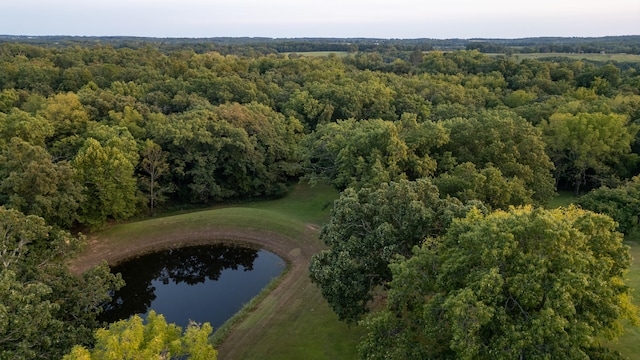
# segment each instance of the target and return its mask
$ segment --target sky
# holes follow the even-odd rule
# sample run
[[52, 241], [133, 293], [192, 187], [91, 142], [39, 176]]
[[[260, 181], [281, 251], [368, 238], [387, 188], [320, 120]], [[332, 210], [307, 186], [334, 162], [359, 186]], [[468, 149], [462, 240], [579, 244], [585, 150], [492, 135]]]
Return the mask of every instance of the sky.
[[462, 38], [514, 38], [552, 36], [573, 37], [593, 37], [623, 35], [640, 35], [640, 0], [543, 0], [529, 1], [507, 0], [327, 0], [109, 0], [2, 0], [0, 7], [0, 34], [9, 35], [143, 36], [148, 37], [261, 37], [284, 38], [301, 37], [430, 38], [439, 39]]

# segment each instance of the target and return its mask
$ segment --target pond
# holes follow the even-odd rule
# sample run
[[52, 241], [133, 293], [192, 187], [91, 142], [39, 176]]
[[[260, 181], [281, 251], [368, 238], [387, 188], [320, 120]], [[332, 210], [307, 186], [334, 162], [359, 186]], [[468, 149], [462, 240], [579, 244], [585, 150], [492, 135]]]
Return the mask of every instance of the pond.
[[287, 265], [282, 259], [271, 252], [233, 245], [213, 244], [214, 245], [193, 246], [167, 250], [141, 256], [122, 263], [112, 268], [112, 272], [121, 274], [127, 285], [114, 294], [112, 301], [104, 307], [105, 311], [99, 320], [110, 322], [126, 319], [135, 314], [146, 315], [150, 309], [165, 316], [168, 323], [175, 323], [184, 329], [191, 320], [200, 323], [209, 322], [216, 330], [263, 289], [271, 280], [281, 274]]

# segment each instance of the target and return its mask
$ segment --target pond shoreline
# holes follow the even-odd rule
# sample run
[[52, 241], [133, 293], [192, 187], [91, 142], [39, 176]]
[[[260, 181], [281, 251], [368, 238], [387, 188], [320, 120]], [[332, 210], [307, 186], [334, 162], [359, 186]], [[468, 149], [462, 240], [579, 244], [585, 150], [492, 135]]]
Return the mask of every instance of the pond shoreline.
[[[308, 267], [312, 255], [321, 250], [321, 246], [318, 240], [318, 225], [306, 224], [304, 239], [293, 239], [271, 231], [230, 228], [217, 228], [205, 227], [201, 229], [191, 229], [185, 230], [178, 227], [160, 234], [154, 233], [137, 237], [135, 241], [124, 244], [99, 234], [88, 237], [86, 248], [74, 259], [69, 263], [70, 271], [79, 274], [105, 261], [111, 266], [135, 257], [156, 251], [187, 246], [213, 244], [219, 243], [265, 249], [276, 254], [286, 262], [286, 268], [283, 274], [275, 280], [277, 284], [268, 294], [260, 299], [249, 312], [259, 309], [262, 305], [272, 307], [260, 326], [243, 326], [242, 320], [233, 322], [230, 329], [225, 329], [226, 335], [221, 343], [217, 347], [219, 359], [234, 358], [245, 349], [245, 344], [249, 343], [267, 329], [271, 321], [277, 321], [277, 317], [290, 311], [297, 301], [297, 295], [309, 287]], [[273, 305], [273, 299], [277, 299]]]

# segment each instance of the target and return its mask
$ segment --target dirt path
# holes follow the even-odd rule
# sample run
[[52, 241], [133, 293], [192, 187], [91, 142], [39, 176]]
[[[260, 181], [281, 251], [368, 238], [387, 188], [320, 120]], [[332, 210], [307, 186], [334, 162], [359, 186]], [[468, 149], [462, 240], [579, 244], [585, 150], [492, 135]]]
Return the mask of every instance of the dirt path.
[[242, 351], [265, 331], [271, 323], [291, 311], [297, 304], [297, 294], [310, 287], [308, 268], [311, 256], [320, 250], [317, 225], [307, 224], [304, 239], [291, 239], [275, 233], [228, 228], [208, 229], [201, 231], [184, 232], [179, 229], [165, 233], [161, 236], [140, 237], [133, 243], [127, 245], [109, 246], [110, 239], [90, 237], [87, 250], [70, 264], [72, 271], [80, 273], [98, 264], [104, 259], [111, 265], [142, 254], [174, 247], [212, 243], [232, 243], [264, 248], [277, 254], [289, 263], [289, 270], [278, 286], [256, 307], [256, 311], [262, 310], [267, 315], [258, 323], [244, 327], [242, 322], [235, 327], [225, 341], [218, 347], [219, 359], [237, 359]]

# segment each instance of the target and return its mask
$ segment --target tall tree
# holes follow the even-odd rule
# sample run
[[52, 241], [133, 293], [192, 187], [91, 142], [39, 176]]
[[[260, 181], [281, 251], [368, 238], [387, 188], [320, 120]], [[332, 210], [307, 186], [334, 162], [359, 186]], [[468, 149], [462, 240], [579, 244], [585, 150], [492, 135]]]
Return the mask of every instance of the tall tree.
[[102, 227], [109, 218], [118, 219], [125, 219], [135, 214], [137, 201], [136, 194], [136, 180], [134, 176], [134, 165], [131, 160], [122, 149], [115, 146], [103, 146], [97, 139], [89, 138], [85, 142], [83, 147], [74, 159], [72, 163], [80, 182], [85, 188], [84, 192], [85, 199], [80, 208], [80, 222], [94, 227]]
[[612, 179], [617, 179], [614, 169], [623, 159], [632, 162], [639, 161], [637, 156], [624, 157], [631, 152], [631, 145], [639, 128], [628, 125], [628, 118], [622, 115], [597, 113], [579, 113], [575, 115], [567, 113], [556, 113], [540, 124], [547, 146], [547, 152], [556, 165], [556, 179], [566, 178], [574, 186], [574, 193], [578, 195], [583, 184], [600, 185], [606, 184]]
[[339, 318], [348, 322], [357, 321], [369, 308], [369, 302], [375, 298], [379, 288], [391, 280], [391, 273], [387, 265], [398, 255], [409, 256], [413, 247], [419, 244], [425, 237], [439, 235], [443, 232], [454, 217], [461, 217], [471, 208], [454, 199], [440, 199], [438, 189], [427, 179], [421, 179], [414, 182], [403, 180], [398, 182], [384, 183], [375, 188], [363, 188], [357, 191], [351, 188], [344, 190], [334, 205], [330, 222], [322, 230], [320, 238], [330, 248], [313, 256], [310, 267], [311, 280], [320, 287], [323, 295]]
[[51, 156], [45, 149], [39, 146], [30, 144], [15, 136], [0, 154], [0, 202], [25, 214], [41, 216], [51, 225], [57, 225], [63, 228], [70, 228], [78, 219], [78, 210], [81, 203], [85, 200], [82, 186], [77, 180], [74, 170], [68, 162], [64, 161], [56, 163], [52, 161]]
[[140, 163], [140, 166], [143, 172], [142, 179], [143, 188], [148, 191], [149, 206], [151, 216], [155, 215], [154, 214], [155, 205], [164, 199], [164, 193], [171, 190], [169, 186], [161, 186], [158, 182], [160, 177], [168, 172], [169, 168], [167, 161], [167, 155], [158, 144], [156, 144], [151, 140], [146, 140], [143, 145], [142, 154], [142, 159]]
[[477, 210], [469, 213], [466, 218], [453, 221], [447, 233], [441, 237], [429, 239], [408, 258], [392, 263], [393, 280], [390, 285], [387, 310], [374, 314], [364, 322], [370, 333], [361, 346], [361, 357], [369, 359], [410, 358], [505, 359], [545, 358], [584, 359], [603, 351], [599, 343], [600, 336], [615, 337], [623, 328], [620, 322], [627, 319], [638, 322], [637, 310], [630, 301], [630, 290], [622, 280], [630, 264], [629, 251], [611, 218], [575, 208], [547, 210], [524, 207], [483, 215]]
[[352, 119], [321, 125], [303, 141], [303, 164], [310, 182], [321, 180], [327, 181], [340, 190], [350, 187], [374, 187], [383, 182], [396, 181], [403, 179], [413, 179], [434, 175], [436, 163], [429, 153], [431, 149], [436, 148], [446, 141], [447, 137], [445, 131], [440, 125], [429, 122], [418, 124], [414, 118], [408, 115], [400, 122], [394, 122], [377, 119], [359, 121]]

